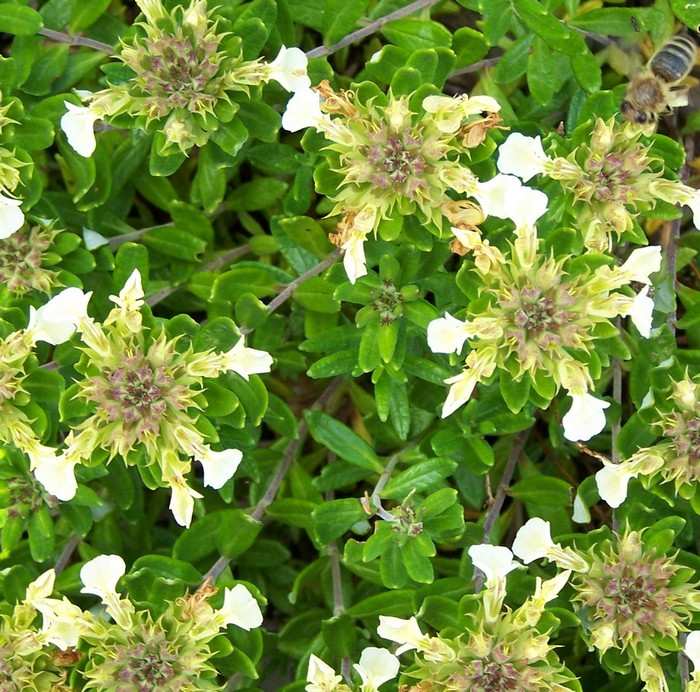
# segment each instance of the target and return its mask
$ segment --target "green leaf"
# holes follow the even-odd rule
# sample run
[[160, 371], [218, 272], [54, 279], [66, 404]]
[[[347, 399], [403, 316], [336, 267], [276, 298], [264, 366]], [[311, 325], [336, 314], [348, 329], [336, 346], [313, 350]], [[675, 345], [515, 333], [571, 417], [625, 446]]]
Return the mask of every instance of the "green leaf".
[[357, 638], [358, 631], [353, 622], [351, 617], [347, 614], [342, 614], [324, 621], [321, 628], [322, 636], [327, 647], [337, 656], [352, 656]]
[[528, 55], [527, 66], [527, 80], [529, 89], [536, 100], [543, 105], [551, 102], [554, 93], [555, 83], [555, 71], [556, 67], [552, 56], [552, 52], [547, 43], [537, 36], [532, 44], [532, 48]]
[[389, 550], [382, 554], [380, 560], [380, 573], [382, 581], [387, 588], [400, 588], [404, 586], [408, 580], [408, 575], [403, 560], [401, 548], [395, 544], [392, 544]]
[[582, 54], [571, 57], [571, 66], [577, 81], [588, 93], [593, 93], [599, 91], [602, 85], [602, 75], [601, 68], [595, 57], [587, 48]]
[[416, 17], [409, 17], [390, 22], [381, 29], [381, 33], [392, 43], [411, 52], [422, 49], [441, 47], [450, 48], [452, 37], [449, 31], [441, 24]]
[[327, 15], [329, 19], [326, 31], [324, 33], [324, 43], [327, 45], [332, 45], [353, 31], [356, 27], [360, 19], [364, 16], [369, 0], [354, 0], [352, 3], [345, 0], [328, 0], [327, 5]]
[[320, 277], [312, 277], [300, 285], [294, 292], [294, 300], [307, 309], [310, 310], [327, 314], [335, 314], [339, 312], [340, 308], [340, 302], [333, 297], [333, 287], [325, 280]]
[[0, 26], [4, 32], [18, 36], [32, 36], [37, 34], [44, 25], [43, 17], [35, 10], [25, 6], [4, 4], [0, 6]]
[[518, 413], [528, 401], [530, 390], [530, 379], [526, 376], [521, 377], [520, 381], [514, 380], [506, 371], [501, 371], [499, 382], [502, 397], [511, 412]]
[[606, 7], [598, 9], [593, 9], [571, 17], [568, 21], [569, 25], [576, 27], [585, 31], [610, 36], [633, 36], [639, 33], [640, 28], [646, 28], [652, 23], [663, 21], [663, 14], [652, 8], [620, 8]]
[[331, 500], [319, 505], [312, 513], [317, 537], [322, 543], [327, 544], [340, 537], [358, 522], [367, 519], [367, 515], [363, 509], [359, 499], [353, 498]]
[[71, 32], [80, 32], [85, 30], [94, 24], [107, 9], [111, 3], [111, 0], [90, 0], [90, 2], [86, 2], [79, 0], [73, 3], [69, 25]]
[[514, 11], [529, 28], [548, 43], [551, 48], [570, 56], [580, 55], [586, 51], [585, 43], [580, 35], [550, 14], [537, 0], [512, 0]]
[[49, 510], [46, 505], [42, 505], [38, 510], [32, 512], [29, 517], [27, 526], [29, 537], [29, 542], [30, 552], [33, 560], [38, 563], [42, 563], [52, 557], [55, 544], [55, 538], [53, 521]]
[[142, 240], [145, 245], [167, 256], [190, 262], [197, 262], [200, 254], [204, 252], [207, 245], [206, 241], [200, 239], [187, 232], [173, 228], [154, 228], [144, 234]]
[[571, 486], [564, 480], [550, 476], [537, 475], [520, 480], [509, 488], [508, 493], [513, 498], [526, 502], [547, 506], [568, 507], [570, 503], [572, 494]]
[[351, 464], [380, 473], [383, 472], [384, 467], [369, 444], [346, 426], [326, 414], [316, 410], [308, 410], [305, 415], [309, 430], [314, 439], [341, 458]]
[[292, 498], [281, 498], [271, 503], [268, 507], [266, 511], [267, 516], [289, 526], [304, 528], [310, 532], [313, 530], [315, 521], [312, 516], [313, 511], [318, 507], [317, 503], [311, 501]]
[[671, 8], [676, 16], [687, 26], [697, 29], [700, 24], [700, 7], [697, 2], [688, 0], [670, 0]]
[[431, 583], [434, 579], [434, 572], [431, 560], [427, 557], [421, 554], [418, 548], [418, 542], [414, 539], [409, 539], [403, 547], [401, 554], [406, 571], [409, 577], [415, 581], [421, 583]]
[[496, 83], [501, 84], [506, 84], [515, 81], [525, 74], [528, 68], [528, 57], [534, 38], [533, 34], [528, 34], [516, 40], [509, 48], [499, 61], [494, 71], [493, 78]]
[[173, 546], [172, 554], [175, 559], [181, 559], [190, 563], [195, 563], [210, 555], [217, 553], [233, 559], [244, 553], [254, 542], [261, 528], [261, 524], [241, 510], [233, 509], [214, 511], [201, 518], [194, 521], [187, 531], [182, 532]]
[[399, 590], [386, 592], [367, 597], [359, 601], [347, 609], [347, 614], [354, 618], [362, 619], [369, 618], [375, 618], [380, 615], [396, 617], [404, 617], [415, 614], [413, 609], [412, 598], [414, 591], [410, 589]]
[[258, 178], [238, 186], [226, 200], [226, 206], [235, 211], [254, 211], [268, 208], [283, 197], [288, 188], [288, 184], [275, 178]]
[[381, 492], [381, 497], [402, 501], [412, 490], [420, 493], [428, 492], [438, 483], [448, 477], [454, 472], [458, 465], [455, 461], [443, 458], [436, 458], [417, 463], [391, 479]]

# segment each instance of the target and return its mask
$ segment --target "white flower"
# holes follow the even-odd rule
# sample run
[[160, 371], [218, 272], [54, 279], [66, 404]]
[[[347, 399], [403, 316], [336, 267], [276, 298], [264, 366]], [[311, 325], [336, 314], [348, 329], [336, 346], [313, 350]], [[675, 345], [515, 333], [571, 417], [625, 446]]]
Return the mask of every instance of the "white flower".
[[606, 422], [604, 410], [609, 407], [610, 403], [596, 398], [586, 392], [582, 393], [569, 392], [572, 399], [572, 406], [562, 419], [565, 439], [572, 441], [586, 441], [603, 430]]
[[96, 141], [94, 131], [94, 123], [101, 118], [90, 107], [78, 106], [68, 101], [63, 101], [68, 111], [61, 117], [60, 126], [67, 138], [69, 145], [81, 156], [88, 158], [94, 153], [96, 146]]
[[690, 208], [693, 214], [693, 223], [696, 228], [700, 230], [700, 189], [696, 190], [688, 187], [688, 197], [685, 199], [680, 201], [680, 203]]
[[617, 271], [626, 278], [627, 282], [637, 282], [647, 284], [651, 283], [649, 277], [650, 275], [659, 271], [661, 266], [661, 250], [660, 246], [649, 246], [641, 248], [635, 249], [630, 255], [623, 265]]
[[108, 244], [109, 240], [97, 232], [83, 227], [83, 237], [86, 249], [93, 250], [97, 248]]
[[507, 548], [500, 546], [494, 546], [486, 544], [472, 545], [468, 551], [475, 567], [479, 569], [486, 576], [486, 590], [483, 599], [486, 621], [494, 622], [499, 616], [506, 593], [506, 575], [521, 565], [513, 560], [513, 553]]
[[349, 280], [353, 285], [358, 279], [367, 274], [366, 262], [366, 258], [364, 250], [365, 236], [359, 233], [352, 233], [347, 241], [343, 243], [342, 247], [343, 251], [343, 265]]
[[468, 553], [472, 560], [474, 566], [483, 572], [486, 578], [486, 588], [493, 588], [503, 580], [504, 580], [507, 574], [521, 566], [518, 562], [513, 560], [513, 555], [512, 551], [505, 547], [486, 544], [478, 544], [470, 547]]
[[273, 360], [268, 352], [246, 347], [244, 337], [241, 337], [234, 347], [227, 352], [221, 355], [223, 359], [225, 369], [234, 371], [248, 381], [250, 374], [258, 374], [270, 372]]
[[627, 488], [630, 479], [638, 476], [640, 470], [635, 470], [633, 466], [625, 463], [614, 464], [606, 465], [595, 474], [595, 479], [600, 496], [610, 507], [617, 508], [623, 503], [627, 496]]
[[100, 555], [84, 564], [80, 571], [80, 577], [84, 586], [80, 592], [96, 595], [103, 601], [111, 596], [118, 595], [116, 588], [117, 583], [126, 571], [126, 565], [122, 557], [118, 555]]
[[320, 107], [320, 95], [314, 90], [309, 88], [295, 92], [287, 104], [281, 123], [283, 128], [291, 133], [308, 127], [312, 127], [318, 130], [318, 124], [325, 117]]
[[31, 469], [35, 477], [42, 485], [47, 492], [61, 501], [69, 501], [75, 497], [78, 485], [75, 477], [74, 468], [78, 462], [74, 459], [70, 459], [63, 455], [57, 455], [52, 448], [37, 444], [33, 448], [26, 450], [30, 459]]
[[77, 646], [82, 629], [81, 622], [84, 612], [65, 598], [61, 599], [47, 598], [28, 601], [42, 616], [41, 640], [53, 644], [62, 650]]
[[118, 296], [110, 295], [109, 299], [122, 309], [130, 312], [134, 312], [140, 310], [144, 303], [144, 294], [141, 275], [139, 269], [134, 269], [126, 281]]
[[291, 92], [297, 92], [310, 89], [311, 83], [310, 79], [307, 74], [308, 59], [303, 51], [296, 47], [286, 48], [283, 44], [277, 57], [268, 65], [269, 69], [269, 77], [279, 82], [284, 89]]
[[512, 220], [518, 228], [534, 226], [535, 222], [546, 212], [548, 204], [548, 197], [542, 192], [522, 185], [521, 181], [515, 176], [499, 174], [485, 182], [477, 182], [476, 187], [472, 194], [476, 198], [486, 215]]
[[590, 512], [582, 497], [581, 496], [579, 491], [577, 491], [573, 503], [572, 521], [576, 523], [585, 524], [591, 522], [591, 517]]
[[37, 310], [31, 307], [27, 334], [34, 342], [41, 340], [56, 345], [63, 343], [68, 340], [77, 328], [81, 319], [87, 317], [87, 305], [93, 292], [85, 294], [80, 288], [70, 287], [55, 296]]
[[375, 647], [367, 647], [362, 652], [359, 663], [352, 665], [359, 674], [362, 680], [361, 692], [376, 692], [383, 683], [396, 677], [398, 673], [400, 665], [399, 659], [388, 651], [384, 649]]
[[342, 677], [336, 674], [335, 670], [313, 654], [310, 654], [306, 679], [308, 683], [305, 687], [306, 692], [330, 692], [335, 689], [342, 681]]
[[641, 449], [626, 461], [617, 464], [605, 463], [604, 467], [595, 474], [595, 479], [600, 497], [612, 508], [617, 508], [624, 502], [627, 496], [627, 490], [630, 479], [636, 478], [641, 474], [647, 475], [655, 472], [664, 465], [664, 458], [648, 449]]
[[13, 199], [0, 193], [0, 239], [8, 238], [23, 226], [25, 220], [25, 216], [21, 209], [22, 200]]
[[220, 628], [231, 624], [248, 631], [261, 625], [263, 621], [263, 616], [257, 601], [243, 584], [238, 584], [232, 588], [226, 588], [224, 592], [224, 603], [221, 609], [216, 612], [215, 619]]
[[555, 545], [551, 537], [551, 533], [550, 522], [545, 521], [538, 517], [533, 517], [520, 528], [513, 543], [513, 553], [522, 560], [526, 564], [530, 564], [532, 561], [546, 557], [550, 554]]
[[235, 473], [242, 459], [242, 451], [235, 449], [228, 449], [220, 451], [214, 451], [207, 445], [203, 445], [201, 448], [197, 449], [194, 456], [202, 465], [204, 473], [203, 482], [204, 486], [220, 489]]
[[444, 317], [433, 320], [428, 324], [427, 333], [427, 339], [428, 345], [433, 353], [459, 353], [462, 349], [465, 341], [469, 338], [473, 337], [475, 332], [471, 323], [460, 320], [445, 312]]
[[697, 674], [700, 673], [700, 631], [692, 631], [687, 636], [684, 649], [684, 653], [693, 664], [694, 669], [693, 674], [694, 679], [696, 679]]
[[422, 633], [418, 625], [416, 618], [412, 616], [409, 620], [388, 616], [379, 616], [379, 626], [377, 630], [378, 635], [383, 638], [401, 644], [396, 651], [397, 656], [406, 651], [414, 649], [421, 650], [429, 644], [430, 637]]
[[546, 170], [546, 164], [551, 161], [542, 148], [541, 140], [539, 136], [532, 138], [516, 132], [511, 134], [499, 148], [499, 155], [497, 166], [501, 173], [516, 175], [526, 182], [536, 175], [542, 173]]
[[564, 548], [552, 540], [550, 523], [538, 517], [532, 517], [519, 530], [513, 543], [512, 549], [514, 554], [526, 564], [538, 559], [545, 558], [555, 562], [560, 568], [584, 572], [589, 569], [588, 563], [578, 554], [569, 548]]
[[441, 412], [441, 417], [444, 418], [450, 415], [468, 401], [472, 394], [475, 387], [479, 380], [477, 375], [473, 370], [468, 369], [451, 378], [446, 379], [444, 383], [452, 385], [451, 386]]
[[171, 499], [169, 504], [169, 508], [178, 524], [186, 528], [190, 527], [194, 508], [194, 499], [201, 499], [203, 496], [193, 489], [189, 487], [184, 479], [181, 475], [175, 475], [167, 479], [168, 484], [171, 489]]
[[648, 296], [649, 286], [645, 285], [642, 289], [635, 297], [630, 306], [629, 312], [627, 313], [642, 337], [647, 338], [651, 337], [652, 318], [654, 307], [654, 300]]

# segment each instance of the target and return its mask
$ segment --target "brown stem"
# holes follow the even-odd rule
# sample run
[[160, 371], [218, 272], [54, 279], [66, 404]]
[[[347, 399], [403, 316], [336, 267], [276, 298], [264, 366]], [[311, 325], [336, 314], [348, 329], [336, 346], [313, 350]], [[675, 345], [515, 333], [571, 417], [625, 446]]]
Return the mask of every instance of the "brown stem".
[[[491, 532], [504, 503], [507, 490], [509, 486], [517, 463], [522, 453], [524, 446], [532, 429], [527, 429], [520, 432], [516, 437], [498, 486], [497, 491], [484, 523], [484, 543], [491, 543]], [[483, 576], [480, 572], [476, 575], [475, 584], [475, 589], [477, 593], [481, 590], [483, 583]]]
[[313, 58], [328, 56], [349, 45], [354, 42], [376, 33], [385, 24], [389, 22], [409, 15], [421, 9], [437, 4], [441, 0], [416, 0], [408, 5], [371, 22], [364, 27], [346, 36], [336, 43], [329, 47], [322, 46], [307, 52], [307, 58]]
[[38, 33], [52, 40], [70, 44], [72, 45], [89, 47], [106, 53], [110, 55], [114, 54], [114, 47], [108, 44], [88, 38], [79, 36], [75, 36], [62, 32], [43, 27]]
[[[308, 434], [308, 426], [304, 420], [299, 427], [298, 437], [290, 442], [280, 463], [264, 494], [257, 504], [250, 513], [251, 518], [257, 521], [261, 520], [268, 506], [273, 502], [280, 487], [291, 465], [296, 457], [297, 452], [305, 441]], [[343, 381], [339, 378], [335, 378], [313, 405], [312, 409], [323, 408]], [[230, 562], [229, 558], [221, 556], [204, 577], [205, 582], [208, 578], [213, 583]]]
[[56, 575], [60, 574], [67, 566], [73, 553], [79, 544], [81, 539], [78, 534], [73, 533], [69, 538], [63, 550], [57, 560], [54, 568]]

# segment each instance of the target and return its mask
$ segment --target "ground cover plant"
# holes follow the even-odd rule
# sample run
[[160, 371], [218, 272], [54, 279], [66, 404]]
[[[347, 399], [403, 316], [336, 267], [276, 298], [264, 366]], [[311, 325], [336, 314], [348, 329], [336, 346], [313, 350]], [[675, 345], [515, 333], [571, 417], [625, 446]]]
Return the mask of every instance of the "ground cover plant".
[[700, 691], [700, 269], [700, 186], [695, 152], [700, 114], [692, 69], [700, 8], [684, 0], [417, 0], [3, 0], [0, 8], [0, 690], [130, 690], [441, 691]]

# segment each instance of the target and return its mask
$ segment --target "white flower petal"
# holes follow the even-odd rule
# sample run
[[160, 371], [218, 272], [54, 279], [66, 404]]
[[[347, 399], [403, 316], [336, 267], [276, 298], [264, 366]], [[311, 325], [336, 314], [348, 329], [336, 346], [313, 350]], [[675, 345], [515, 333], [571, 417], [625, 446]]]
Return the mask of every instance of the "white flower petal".
[[533, 226], [539, 217], [546, 212], [548, 204], [548, 198], [543, 192], [523, 186], [520, 180], [515, 176], [499, 174], [486, 182], [478, 182], [475, 190], [472, 194], [476, 198], [486, 215], [512, 220], [518, 228]]
[[203, 482], [204, 486], [219, 489], [234, 475], [242, 459], [242, 451], [235, 449], [228, 449], [220, 451], [213, 451], [208, 445], [204, 445], [202, 449], [195, 454], [195, 458], [202, 464], [204, 475]]
[[306, 679], [309, 684], [304, 687], [307, 692], [328, 692], [336, 688], [342, 682], [342, 677], [336, 674], [335, 670], [315, 655], [311, 654], [309, 659]]
[[288, 102], [281, 122], [283, 129], [293, 132], [309, 127], [317, 129], [319, 121], [323, 119], [324, 115], [320, 107], [320, 95], [314, 90], [309, 88], [296, 91]]
[[77, 461], [69, 459], [63, 455], [56, 455], [54, 450], [47, 447], [39, 446], [34, 450], [28, 450], [32, 468], [35, 477], [42, 485], [47, 492], [61, 501], [68, 501], [74, 498], [78, 487], [74, 471]]
[[25, 221], [25, 216], [21, 209], [22, 200], [19, 200], [0, 194], [0, 239], [8, 238], [23, 226]]
[[540, 136], [533, 138], [516, 132], [511, 134], [499, 148], [499, 155], [497, 166], [501, 173], [516, 175], [526, 182], [536, 175], [544, 172], [546, 168], [545, 164], [550, 161], [542, 147]]
[[604, 410], [609, 407], [610, 403], [596, 398], [586, 392], [582, 394], [569, 392], [572, 399], [572, 406], [562, 419], [565, 439], [572, 441], [586, 441], [600, 432], [604, 429], [606, 422]]
[[395, 678], [398, 673], [400, 665], [399, 659], [388, 651], [384, 649], [376, 647], [367, 647], [362, 652], [359, 663], [353, 665], [361, 677], [363, 685], [362, 692], [368, 692], [376, 690], [384, 683]]
[[83, 227], [83, 237], [85, 245], [88, 250], [93, 250], [97, 248], [108, 244], [108, 239], [97, 232]]
[[67, 138], [69, 145], [81, 156], [88, 158], [94, 153], [96, 146], [96, 141], [94, 131], [94, 124], [100, 118], [88, 107], [82, 106], [78, 106], [68, 101], [63, 101], [68, 111], [61, 117], [60, 126]]
[[631, 305], [629, 313], [630, 318], [637, 329], [644, 338], [648, 338], [651, 336], [652, 320], [654, 305], [654, 300], [648, 296], [649, 286], [647, 285], [636, 295]]
[[263, 615], [257, 601], [243, 584], [238, 584], [231, 589], [227, 587], [224, 592], [224, 603], [221, 609], [217, 612], [216, 617], [221, 627], [232, 624], [248, 631], [261, 625], [263, 621]]
[[595, 474], [596, 483], [600, 497], [612, 508], [617, 508], [624, 502], [627, 496], [628, 483], [631, 478], [636, 478], [639, 473], [635, 468], [623, 462], [619, 464], [607, 464]]
[[45, 341], [56, 346], [67, 341], [77, 328], [81, 319], [87, 316], [87, 305], [93, 292], [85, 294], [80, 288], [72, 287], [62, 291], [37, 310], [30, 306], [30, 315], [27, 333], [35, 341]]
[[307, 74], [308, 59], [303, 51], [296, 47], [286, 48], [283, 44], [278, 55], [269, 65], [270, 70], [269, 76], [280, 83], [283, 88], [291, 92], [295, 92], [310, 89], [311, 83], [310, 79]]
[[585, 524], [591, 522], [591, 517], [589, 509], [583, 500], [579, 492], [577, 490], [573, 504], [572, 521], [576, 523]]
[[270, 372], [273, 362], [272, 356], [265, 351], [255, 349], [246, 347], [244, 337], [241, 337], [234, 347], [224, 354], [225, 364], [225, 369], [234, 371], [248, 381], [250, 374], [260, 374]]
[[685, 654], [693, 664], [694, 672], [700, 672], [700, 631], [692, 631], [687, 636], [684, 650]]
[[177, 523], [185, 528], [189, 528], [192, 519], [194, 507], [194, 499], [200, 499], [203, 497], [200, 493], [189, 487], [182, 476], [173, 476], [167, 479], [168, 484], [171, 489], [171, 498], [169, 507]]
[[628, 282], [637, 282], [646, 284], [650, 284], [650, 275], [659, 271], [661, 266], [662, 259], [660, 246], [649, 246], [640, 248], [634, 250], [624, 264], [617, 270], [626, 277]]
[[428, 345], [433, 353], [459, 353], [462, 349], [464, 344], [467, 339], [473, 337], [475, 333], [473, 327], [470, 323], [458, 319], [446, 312], [444, 317], [435, 319], [429, 323], [427, 330], [427, 339]]
[[502, 546], [495, 546], [487, 544], [478, 544], [472, 546], [468, 549], [468, 553], [472, 560], [474, 566], [483, 572], [486, 578], [486, 583], [488, 588], [492, 588], [500, 580], [505, 578], [507, 574], [521, 566], [520, 563], [513, 560], [513, 554], [511, 550]]
[[117, 594], [116, 587], [118, 581], [126, 573], [126, 565], [122, 557], [118, 555], [101, 555], [85, 563], [80, 571], [80, 576], [83, 586], [81, 593], [93, 594], [103, 599]]
[[512, 552], [526, 564], [528, 564], [535, 560], [546, 557], [550, 551], [555, 545], [551, 537], [551, 532], [550, 523], [538, 517], [534, 517], [527, 521], [519, 530], [513, 543]]
[[445, 384], [450, 384], [451, 386], [441, 412], [441, 417], [444, 418], [450, 415], [469, 400], [478, 381], [476, 373], [472, 370], [468, 369], [453, 377], [445, 380]]
[[428, 636], [422, 633], [415, 617], [412, 617], [408, 620], [403, 619], [390, 616], [379, 616], [379, 625], [377, 629], [377, 634], [383, 638], [397, 643], [401, 645], [396, 652], [397, 655], [412, 649], [420, 649], [425, 645], [429, 638]]

